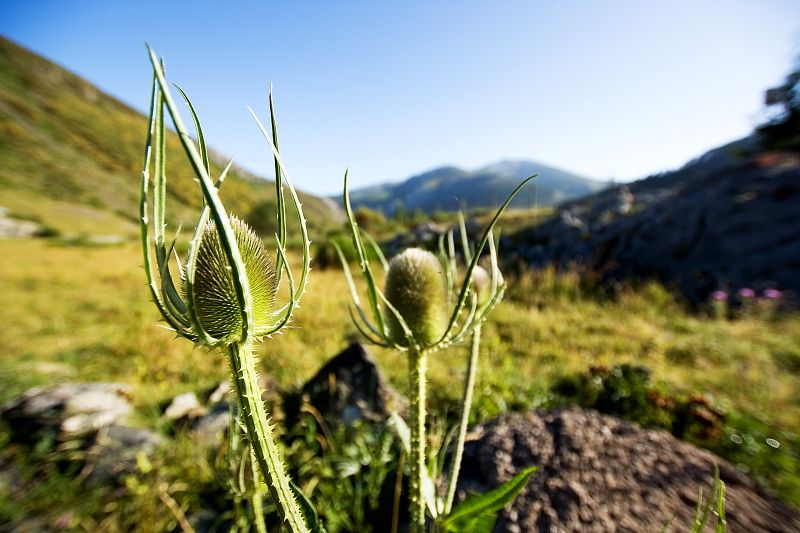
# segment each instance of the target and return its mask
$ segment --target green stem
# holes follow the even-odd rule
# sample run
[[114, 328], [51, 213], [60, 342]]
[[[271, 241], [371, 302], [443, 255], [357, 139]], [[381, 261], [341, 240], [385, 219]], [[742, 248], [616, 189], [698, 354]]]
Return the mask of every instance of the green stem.
[[253, 512], [256, 531], [259, 533], [267, 533], [263, 511], [263, 495], [259, 489], [255, 489], [250, 498], [250, 502]]
[[445, 514], [449, 513], [452, 507], [462, 458], [473, 394], [475, 379], [477, 373], [478, 359], [480, 349], [481, 327], [480, 323], [474, 328], [471, 349], [471, 353], [468, 362], [467, 372], [465, 380], [464, 391], [461, 407], [461, 412], [458, 436], [456, 447], [452, 460], [450, 471], [450, 478], [448, 482], [448, 491], [445, 506]]
[[411, 443], [410, 460], [410, 484], [411, 496], [410, 501], [411, 533], [423, 533], [425, 525], [425, 503], [423, 493], [423, 481], [426, 474], [426, 460], [425, 451], [426, 433], [425, 429], [426, 407], [426, 375], [427, 355], [424, 350], [418, 351], [411, 349], [409, 353], [409, 379], [411, 399], [410, 410], [410, 437]]
[[261, 477], [254, 454], [251, 446], [250, 462], [253, 481], [253, 489], [249, 499], [253, 514], [255, 526], [257, 533], [267, 533], [263, 510], [263, 496], [261, 484]]
[[255, 365], [252, 344], [248, 342], [242, 345], [233, 342], [228, 348], [232, 373], [239, 403], [252, 448], [281, 519], [287, 522], [293, 533], [307, 533], [309, 530], [301, 511], [289, 485], [289, 478], [285, 471], [280, 452], [273, 437], [272, 430], [261, 396]]

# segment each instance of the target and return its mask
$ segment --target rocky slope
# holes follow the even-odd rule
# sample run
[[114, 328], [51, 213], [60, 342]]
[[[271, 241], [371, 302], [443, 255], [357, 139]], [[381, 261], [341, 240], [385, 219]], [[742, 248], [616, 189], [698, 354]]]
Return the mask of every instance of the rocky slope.
[[711, 152], [680, 170], [611, 189], [585, 199], [562, 206], [553, 217], [539, 225], [520, 232], [504, 241], [505, 251], [533, 266], [552, 264], [563, 266], [575, 265], [599, 272], [607, 279], [633, 278], [644, 279], [654, 278], [675, 287], [693, 302], [702, 302], [715, 290], [735, 290], [746, 287], [760, 291], [771, 288], [792, 292], [800, 289], [800, 171], [800, 160], [791, 155], [759, 152], [755, 138], [749, 138]]

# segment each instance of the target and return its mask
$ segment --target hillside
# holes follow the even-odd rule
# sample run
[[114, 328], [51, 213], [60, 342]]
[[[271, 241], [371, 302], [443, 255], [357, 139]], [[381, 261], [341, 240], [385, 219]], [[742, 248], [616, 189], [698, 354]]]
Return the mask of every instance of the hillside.
[[607, 279], [656, 279], [674, 287], [695, 304], [706, 301], [713, 290], [727, 290], [735, 294], [739, 288], [780, 289], [789, 299], [800, 290], [800, 226], [796, 223], [800, 216], [800, 160], [791, 154], [763, 151], [758, 137], [752, 136], [710, 151], [681, 168], [616, 188], [564, 205], [547, 221], [509, 237], [505, 249], [530, 265], [579, 265], [600, 273]]
[[548, 206], [596, 192], [604, 187], [604, 183], [588, 179], [566, 171], [529, 161], [502, 161], [474, 171], [469, 171], [455, 167], [441, 167], [410, 178], [400, 183], [383, 184], [351, 191], [351, 200], [355, 206], [365, 206], [392, 215], [401, 204], [407, 211], [421, 210], [428, 213], [436, 211], [454, 211], [460, 208], [492, 207], [501, 203], [520, 181], [529, 175], [540, 174], [534, 184], [516, 198], [511, 205], [515, 207]]
[[[77, 76], [5, 39], [0, 37], [0, 152], [0, 204], [14, 218], [37, 222], [52, 232], [64, 235], [131, 235], [137, 230], [139, 183], [147, 121], [145, 117]], [[168, 219], [172, 228], [182, 221], [185, 227], [193, 225], [200, 192], [174, 133], [168, 140]], [[261, 179], [234, 167], [220, 193], [230, 211], [246, 219], [263, 216], [274, 203], [274, 182]], [[328, 200], [302, 194], [305, 211], [312, 226], [323, 227], [341, 218], [338, 208]], [[142, 91], [149, 91], [149, 80], [142, 80]], [[214, 164], [218, 173], [223, 161], [218, 156]]]

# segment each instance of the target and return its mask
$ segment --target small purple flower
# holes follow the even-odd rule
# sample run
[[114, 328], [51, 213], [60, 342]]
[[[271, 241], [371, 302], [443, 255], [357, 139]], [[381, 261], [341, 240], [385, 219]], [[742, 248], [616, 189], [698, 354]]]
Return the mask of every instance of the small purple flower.
[[711, 293], [711, 298], [716, 301], [722, 301], [727, 300], [728, 296], [727, 292], [722, 290], [716, 290]]
[[763, 296], [768, 299], [780, 299], [782, 296], [782, 292], [779, 290], [770, 288], [763, 291]]
[[755, 291], [751, 288], [744, 287], [746, 288], [743, 288], [739, 289], [738, 293], [741, 298], [749, 299], [750, 298], [754, 298], [756, 295]]

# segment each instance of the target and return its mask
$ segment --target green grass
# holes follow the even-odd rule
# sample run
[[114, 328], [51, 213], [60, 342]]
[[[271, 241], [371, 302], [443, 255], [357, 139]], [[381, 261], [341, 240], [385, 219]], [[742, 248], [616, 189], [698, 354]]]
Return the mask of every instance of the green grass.
[[[664, 289], [654, 284], [625, 288], [609, 298], [574, 274], [559, 276], [547, 271], [512, 281], [512, 289], [486, 325], [472, 419], [478, 421], [508, 410], [521, 410], [555, 403], [551, 387], [561, 378], [586, 371], [591, 366], [628, 363], [651, 368], [654, 385], [673, 394], [703, 394], [717, 407], [750, 425], [758, 439], [772, 436], [783, 442], [766, 467], [779, 469], [767, 479], [782, 498], [800, 505], [800, 473], [793, 462], [780, 459], [797, 453], [796, 436], [800, 431], [800, 382], [796, 360], [800, 351], [800, 316], [794, 314], [778, 317], [744, 316], [734, 320], [716, 320], [689, 312]], [[141, 411], [140, 423], [156, 425], [157, 404], [182, 391], [198, 391], [228, 377], [224, 357], [193, 346], [156, 325], [157, 313], [148, 299], [138, 246], [131, 243], [109, 247], [63, 246], [54, 241], [36, 240], [0, 240], [3, 259], [0, 266], [0, 342], [5, 348], [0, 358], [0, 401], [10, 399], [30, 387], [74, 380], [109, 380], [132, 385], [134, 402]], [[260, 346], [261, 370], [287, 389], [299, 386], [357, 335], [346, 314], [348, 295], [341, 270], [312, 270], [309, 287], [290, 331]], [[431, 355], [429, 374], [432, 417], [455, 416], [467, 347], [456, 347]], [[376, 349], [372, 352], [393, 385], [403, 392], [406, 388], [406, 360], [394, 352]], [[762, 455], [733, 452], [736, 461], [757, 471]], [[39, 483], [64, 483], [47, 478], [31, 484], [30, 499]], [[87, 516], [97, 516], [97, 507], [88, 506]], [[765, 445], [753, 440], [754, 450]]]

